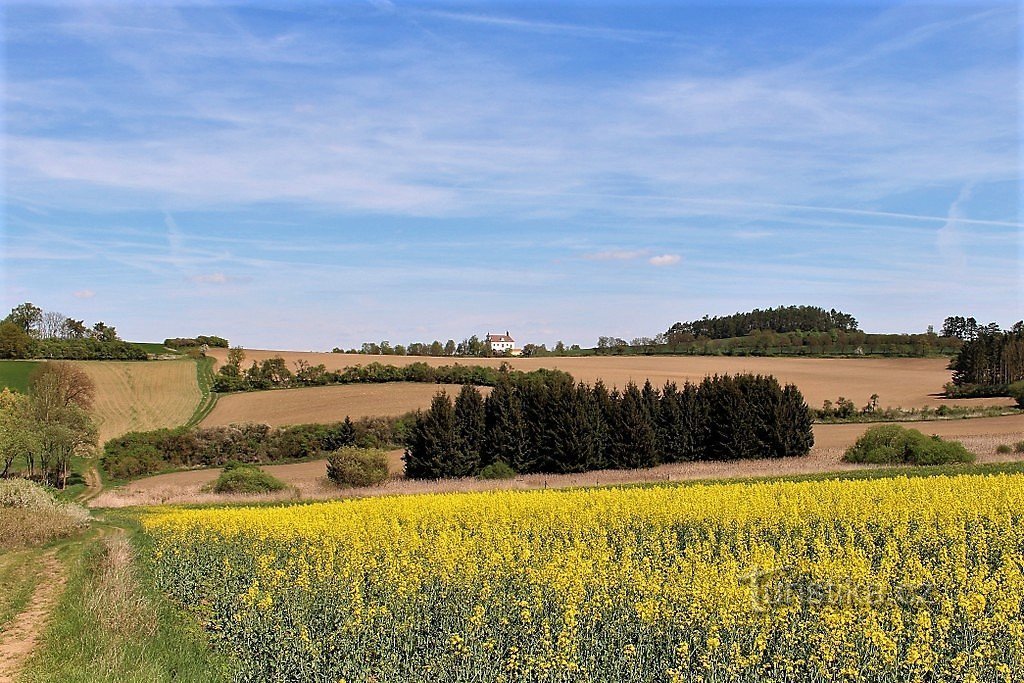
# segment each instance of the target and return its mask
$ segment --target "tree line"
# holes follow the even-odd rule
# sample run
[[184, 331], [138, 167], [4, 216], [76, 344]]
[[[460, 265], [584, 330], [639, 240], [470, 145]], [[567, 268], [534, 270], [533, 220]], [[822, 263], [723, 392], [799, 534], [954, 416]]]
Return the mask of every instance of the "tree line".
[[827, 310], [817, 306], [780, 306], [775, 308], [757, 309], [747, 312], [738, 312], [731, 315], [710, 317], [706, 315], [698, 320], [674, 323], [665, 333], [667, 342], [688, 341], [700, 338], [721, 339], [745, 336], [756, 330], [770, 331], [782, 333], [799, 331], [810, 332], [828, 332], [832, 330], [855, 331], [859, 329], [857, 320], [851, 315], [834, 309]]
[[275, 427], [263, 424], [245, 424], [200, 428], [183, 427], [130, 433], [111, 439], [104, 446], [100, 464], [107, 475], [116, 479], [126, 479], [175, 469], [197, 467], [223, 467], [229, 463], [266, 464], [292, 462], [320, 457], [344, 447], [374, 448], [391, 447], [403, 443], [412, 415], [388, 418], [364, 418], [327, 424], [312, 424]]
[[101, 321], [88, 327], [83, 320], [76, 320], [56, 311], [46, 311], [31, 303], [26, 302], [13, 308], [0, 324], [0, 357], [9, 359], [42, 358], [74, 360], [144, 360], [149, 357], [145, 350], [120, 339], [115, 328]]
[[567, 373], [545, 369], [526, 372], [514, 370], [505, 364], [498, 368], [475, 365], [454, 365], [432, 366], [424, 362], [418, 362], [403, 366], [387, 365], [375, 362], [359, 366], [350, 366], [337, 371], [328, 370], [324, 364], [312, 365], [301, 359], [296, 361], [294, 372], [289, 368], [286, 361], [279, 356], [252, 363], [248, 368], [241, 368], [246, 355], [240, 346], [229, 350], [227, 362], [222, 365], [214, 379], [213, 390], [222, 393], [238, 391], [251, 391], [293, 387], [322, 386], [336, 384], [404, 382], [448, 384], [466, 384], [478, 386], [494, 386], [504, 377], [561, 374], [572, 380]]
[[705, 338], [688, 340], [684, 337], [675, 337], [671, 343], [664, 334], [653, 338], [641, 337], [629, 341], [614, 337], [600, 337], [594, 353], [601, 355], [689, 355], [712, 356], [772, 356], [851, 357], [864, 356], [915, 357], [956, 354], [962, 343], [960, 339], [953, 337], [942, 337], [934, 333], [902, 334], [879, 334], [854, 331], [833, 330], [826, 332], [779, 332], [756, 330], [745, 336], [722, 339], [709, 339]]
[[169, 338], [164, 340], [164, 345], [173, 348], [195, 348], [204, 346], [214, 348], [228, 348], [229, 344], [228, 340], [222, 337], [211, 335], [198, 335], [197, 337], [189, 338]]
[[404, 457], [406, 475], [417, 479], [473, 476], [494, 463], [503, 463], [519, 473], [566, 473], [605, 469], [634, 469], [674, 462], [747, 458], [771, 458], [807, 454], [813, 444], [812, 417], [800, 391], [794, 385], [781, 386], [773, 376], [745, 375], [708, 377], [698, 384], [687, 383], [680, 388], [672, 382], [657, 390], [648, 381], [642, 388], [631, 382], [622, 390], [608, 390], [603, 383], [575, 384], [570, 377], [556, 375], [501, 379], [485, 400], [477, 388], [465, 385], [454, 400], [445, 392], [436, 394], [429, 409], [418, 414], [410, 432]]
[[90, 454], [96, 445], [97, 428], [89, 413], [95, 396], [95, 386], [88, 374], [68, 363], [45, 363], [32, 373], [27, 394], [12, 392], [5, 388], [0, 395], [0, 477], [19, 474], [46, 484], [67, 485], [73, 456]]
[[1007, 395], [1010, 385], [1024, 381], [1024, 321], [1019, 321], [1008, 330], [1000, 330], [996, 324], [974, 329], [971, 337], [965, 342], [957, 355], [951, 362], [949, 367], [953, 372], [952, 386], [947, 386], [947, 394], [955, 396], [988, 395]]

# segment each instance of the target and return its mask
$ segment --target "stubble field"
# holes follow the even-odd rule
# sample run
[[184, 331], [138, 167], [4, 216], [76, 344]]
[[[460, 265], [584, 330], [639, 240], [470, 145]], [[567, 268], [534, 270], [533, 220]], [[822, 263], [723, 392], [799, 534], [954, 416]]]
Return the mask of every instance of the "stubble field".
[[201, 397], [195, 363], [191, 360], [136, 362], [102, 361], [75, 361], [76, 365], [84, 370], [96, 384], [94, 414], [99, 426], [99, 441], [101, 446], [106, 440], [130, 431], [175, 427], [185, 423], [192, 415]]

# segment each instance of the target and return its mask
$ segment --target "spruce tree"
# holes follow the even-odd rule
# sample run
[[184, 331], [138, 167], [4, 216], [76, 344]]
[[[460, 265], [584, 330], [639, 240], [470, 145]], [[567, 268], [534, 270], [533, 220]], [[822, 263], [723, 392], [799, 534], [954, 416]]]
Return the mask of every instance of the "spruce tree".
[[478, 474], [481, 464], [485, 433], [485, 413], [484, 402], [480, 392], [476, 387], [464, 384], [455, 401], [454, 412], [459, 455], [454, 468], [457, 472], [456, 476], [469, 476]]
[[528, 472], [531, 465], [528, 444], [520, 398], [516, 389], [506, 377], [502, 377], [485, 401], [485, 423], [486, 429], [485, 448], [486, 464], [502, 461], [520, 473]]
[[404, 458], [405, 462], [406, 475], [412, 478], [437, 478], [459, 476], [457, 463], [459, 459], [458, 439], [455, 428], [455, 411], [450, 397], [443, 391], [435, 395], [428, 410], [418, 415]]
[[656, 437], [652, 419], [641, 391], [634, 383], [630, 382], [622, 394], [617, 423], [614, 432], [615, 445], [614, 456], [614, 466], [618, 468], [645, 468], [657, 465]]

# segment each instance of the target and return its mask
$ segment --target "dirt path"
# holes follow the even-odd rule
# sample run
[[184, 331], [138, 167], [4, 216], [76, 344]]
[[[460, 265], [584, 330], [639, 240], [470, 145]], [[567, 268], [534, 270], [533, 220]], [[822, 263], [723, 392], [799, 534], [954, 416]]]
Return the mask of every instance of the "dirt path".
[[102, 479], [95, 464], [90, 464], [83, 473], [86, 488], [77, 498], [79, 503], [86, 504], [101, 493], [103, 489]]
[[55, 551], [50, 551], [40, 556], [39, 566], [40, 580], [25, 610], [15, 617], [0, 634], [0, 683], [9, 683], [13, 682], [38, 642], [45, 627], [47, 619], [63, 591], [67, 578], [64, 568], [55, 556]]

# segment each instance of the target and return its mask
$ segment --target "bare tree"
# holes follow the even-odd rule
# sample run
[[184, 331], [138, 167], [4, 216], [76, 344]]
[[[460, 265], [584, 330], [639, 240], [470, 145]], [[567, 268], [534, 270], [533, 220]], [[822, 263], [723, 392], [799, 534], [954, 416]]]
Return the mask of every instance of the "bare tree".
[[62, 409], [74, 406], [86, 411], [91, 410], [95, 396], [95, 384], [86, 372], [73, 363], [63, 362], [47, 362], [34, 372], [30, 378], [29, 393], [35, 402], [37, 415], [41, 421], [47, 421], [51, 415]]
[[68, 317], [56, 311], [47, 311], [42, 313], [38, 327], [40, 339], [65, 339], [68, 335]]

